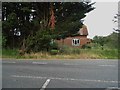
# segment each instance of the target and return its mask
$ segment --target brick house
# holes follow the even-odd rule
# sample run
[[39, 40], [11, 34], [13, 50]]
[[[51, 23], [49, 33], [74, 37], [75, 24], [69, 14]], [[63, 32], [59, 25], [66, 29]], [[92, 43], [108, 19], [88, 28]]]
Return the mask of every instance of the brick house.
[[79, 29], [78, 34], [77, 36], [69, 37], [68, 37], [64, 39], [57, 40], [57, 43], [60, 45], [64, 45], [72, 47], [81, 48], [82, 46], [87, 44], [91, 42], [91, 39], [87, 38], [88, 34], [88, 31], [86, 26], [84, 24], [81, 29], [80, 27], [80, 31]]

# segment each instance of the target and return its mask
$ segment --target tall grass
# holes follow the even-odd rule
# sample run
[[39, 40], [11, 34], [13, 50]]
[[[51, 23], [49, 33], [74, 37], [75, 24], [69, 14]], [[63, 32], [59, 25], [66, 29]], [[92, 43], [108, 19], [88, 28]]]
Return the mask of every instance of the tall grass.
[[25, 53], [25, 55], [21, 56], [19, 54], [17, 49], [3, 49], [2, 52], [2, 57], [5, 58], [12, 58], [23, 59], [21, 58], [26, 59], [118, 59], [118, 50], [116, 49], [103, 49], [105, 50], [99, 49], [83, 49], [75, 48], [66, 47], [62, 48], [60, 52], [54, 55], [52, 55], [48, 52], [44, 52], [32, 53], [29, 54]]
[[60, 50], [60, 53], [64, 55], [76, 54], [80, 54], [81, 50], [82, 49], [77, 48], [73, 48], [66, 46], [62, 46]]
[[85, 51], [85, 49], [80, 52], [85, 53], [87, 54], [85, 55], [93, 55], [97, 58], [106, 59], [118, 59], [118, 50], [116, 49], [103, 49], [105, 50], [99, 49], [89, 49], [91, 50], [86, 49]]
[[2, 58], [16, 58], [18, 55], [18, 50], [16, 49], [2, 49]]
[[116, 59], [118, 58], [118, 50], [116, 49], [109, 49], [105, 50], [98, 51], [100, 52], [102, 57], [104, 58], [111, 59], [111, 58]]

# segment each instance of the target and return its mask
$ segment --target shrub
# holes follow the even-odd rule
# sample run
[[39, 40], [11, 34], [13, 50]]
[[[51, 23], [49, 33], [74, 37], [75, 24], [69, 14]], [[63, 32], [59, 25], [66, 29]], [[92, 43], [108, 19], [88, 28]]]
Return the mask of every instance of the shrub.
[[78, 48], [73, 48], [71, 52], [73, 53], [71, 54], [80, 54], [80, 49]]
[[69, 53], [70, 48], [64, 45], [65, 46], [61, 46], [59, 47], [60, 49], [60, 53], [63, 54], [69, 54], [70, 52]]
[[5, 47], [6, 46], [6, 42], [7, 40], [5, 36], [3, 34], [2, 39], [2, 46]]
[[50, 49], [50, 54], [53, 55], [55, 55], [59, 53], [59, 50], [52, 49], [51, 51]]
[[27, 49], [27, 51], [33, 50], [31, 51], [35, 52], [44, 51], [48, 51], [49, 47], [50, 49], [50, 44], [52, 37], [49, 33], [51, 31], [47, 30], [38, 30], [40, 31], [36, 32], [36, 34], [32, 36], [29, 36], [26, 41]]
[[58, 44], [54, 41], [52, 40], [50, 43], [50, 49], [54, 49], [58, 50]]
[[70, 47], [63, 45], [65, 46], [60, 47], [60, 53], [63, 54], [80, 54], [80, 49], [78, 48], [74, 48]]
[[84, 45], [83, 44], [82, 49], [91, 49], [91, 46], [88, 44]]
[[7, 57], [11, 56], [9, 57], [14, 57], [18, 56], [18, 50], [16, 49], [2, 49], [2, 56], [9, 56]]
[[118, 57], [118, 50], [114, 49], [109, 49], [107, 50], [102, 50], [101, 53], [102, 56], [108, 58], [109, 59]]

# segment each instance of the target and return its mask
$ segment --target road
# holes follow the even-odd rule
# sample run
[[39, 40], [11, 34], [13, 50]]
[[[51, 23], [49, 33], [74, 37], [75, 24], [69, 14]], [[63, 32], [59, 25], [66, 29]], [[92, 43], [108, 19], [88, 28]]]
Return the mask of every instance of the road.
[[114, 88], [118, 87], [118, 60], [3, 60], [2, 63], [2, 87], [5, 88], [39, 88], [39, 90], [44, 90], [47, 88]]

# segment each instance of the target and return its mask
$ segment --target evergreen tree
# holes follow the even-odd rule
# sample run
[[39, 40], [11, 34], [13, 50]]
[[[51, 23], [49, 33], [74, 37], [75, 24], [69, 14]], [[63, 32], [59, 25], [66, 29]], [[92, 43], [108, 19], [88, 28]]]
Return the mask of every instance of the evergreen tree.
[[[7, 43], [6, 47], [15, 48], [13, 47], [22, 48], [28, 48], [29, 50], [38, 51], [43, 50], [39, 48], [41, 47], [44, 48], [49, 48], [51, 40], [54, 39], [66, 38], [66, 37], [74, 35], [79, 29], [82, 25], [83, 23], [79, 21], [82, 19], [86, 16], [86, 14], [95, 8], [91, 6], [95, 3], [81, 2], [36, 2], [3, 2], [2, 9], [3, 10], [2, 15], [3, 31], [3, 35], [6, 37]], [[34, 48], [37, 47], [36, 49]]]

